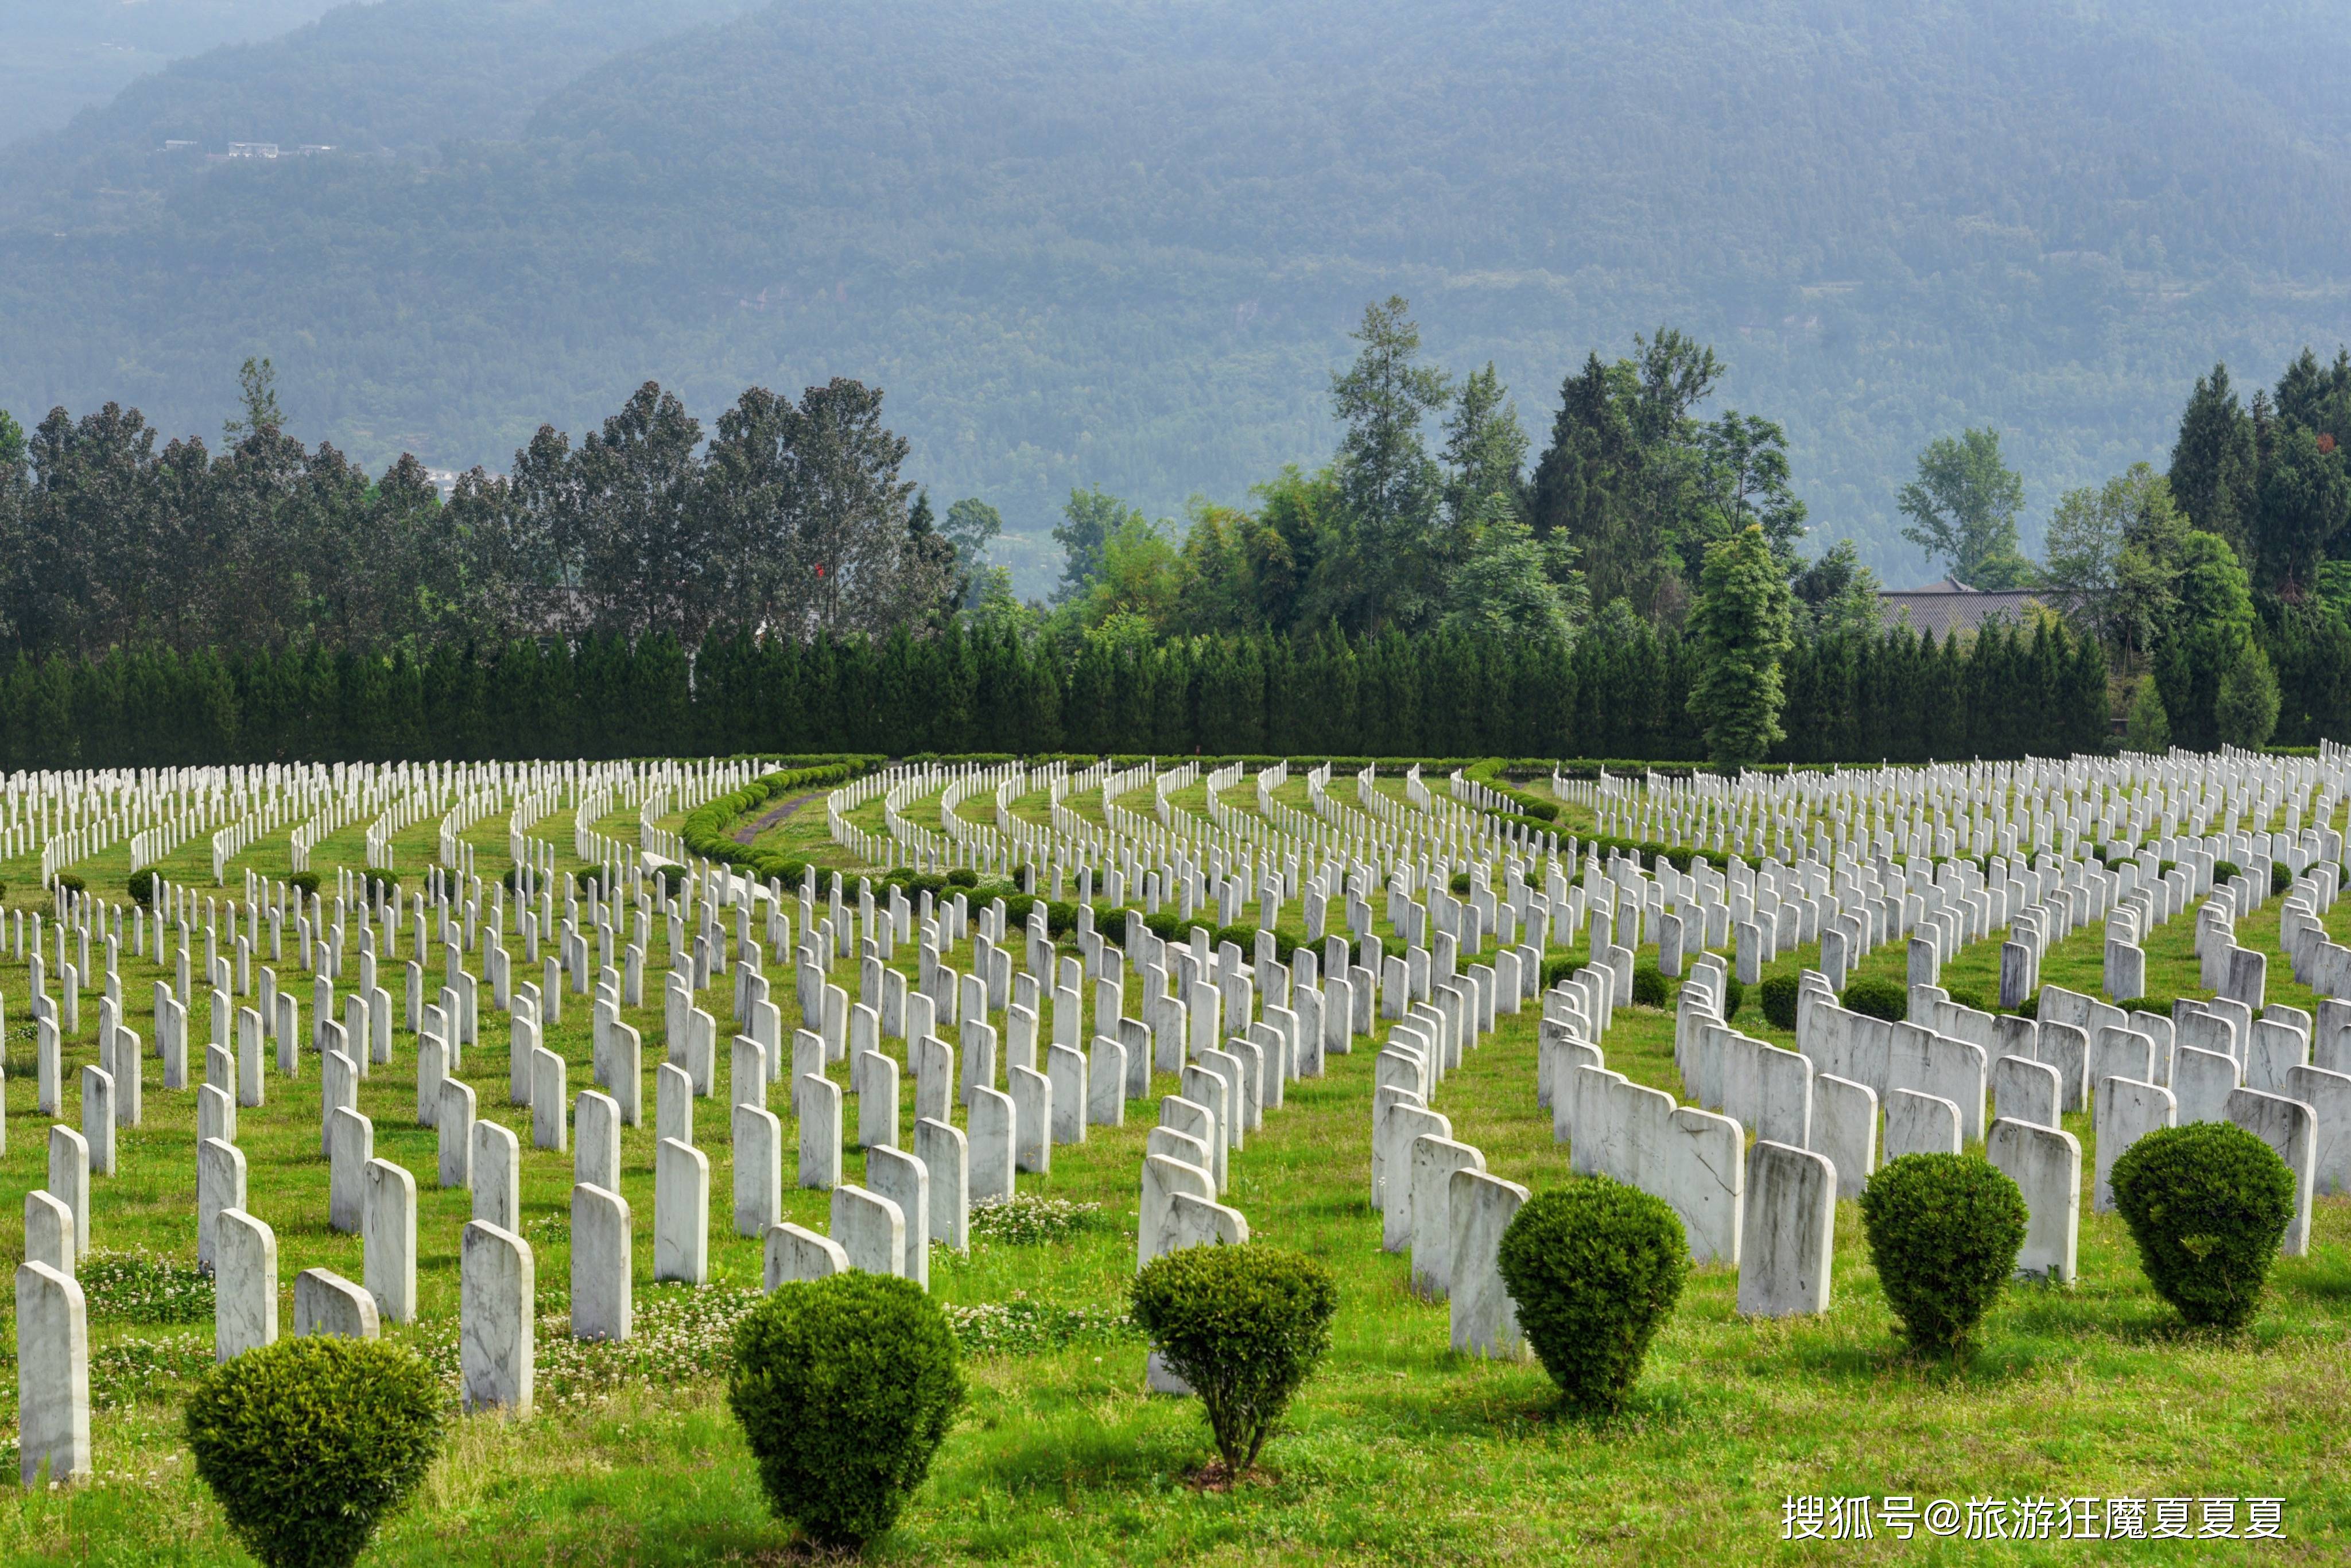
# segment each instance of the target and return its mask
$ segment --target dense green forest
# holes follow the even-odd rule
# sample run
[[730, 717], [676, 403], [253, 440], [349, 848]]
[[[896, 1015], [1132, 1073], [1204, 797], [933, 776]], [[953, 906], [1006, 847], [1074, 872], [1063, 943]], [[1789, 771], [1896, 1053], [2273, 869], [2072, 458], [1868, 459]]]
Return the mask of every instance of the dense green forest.
[[[1393, 0], [1259, 7], [1230, 0], [793, 0], [657, 38], [694, 8], [562, 7], [386, 0], [259, 48], [225, 51], [157, 78], [0, 165], [0, 402], [30, 428], [51, 405], [135, 404], [163, 430], [206, 429], [235, 409], [236, 362], [271, 356], [302, 426], [376, 470], [410, 450], [430, 467], [503, 466], [542, 421], [583, 430], [652, 377], [697, 408], [847, 375], [885, 388], [917, 482], [996, 505], [1022, 590], [1043, 591], [1060, 560], [1043, 539], [1070, 490], [1098, 486], [1159, 517], [1197, 494], [1238, 505], [1253, 484], [1335, 446], [1327, 381], [1366, 298], [1408, 293], [1435, 357], [1458, 368], [1491, 362], [1539, 433], [1583, 365], [1671, 322], [1718, 349], [1724, 371], [1709, 414], [1761, 411], [1785, 428], [1791, 480], [1819, 537], [1850, 537], [1892, 582], [1929, 575], [1900, 532], [1896, 500], [1923, 445], [1965, 426], [1998, 427], [2024, 485], [2022, 544], [2030, 551], [2061, 492], [2167, 455], [2182, 390], [2217, 360], [2264, 367], [2351, 336], [2351, 108], [2341, 93], [2351, 34], [2314, 4], [1760, 3], [1439, 5]], [[211, 164], [152, 151], [177, 134], [362, 148], [325, 158]]]

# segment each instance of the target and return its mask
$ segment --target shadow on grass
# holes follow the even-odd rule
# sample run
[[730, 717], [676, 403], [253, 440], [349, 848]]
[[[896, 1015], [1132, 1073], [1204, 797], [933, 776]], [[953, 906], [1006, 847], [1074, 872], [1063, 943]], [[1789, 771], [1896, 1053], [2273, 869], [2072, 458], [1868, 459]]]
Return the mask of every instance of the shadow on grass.
[[1058, 1495], [1070, 1490], [1152, 1491], [1176, 1483], [1214, 1449], [1196, 1400], [1151, 1401], [1136, 1415], [1122, 1419], [1076, 1415], [998, 1427], [990, 1432], [987, 1457], [958, 1470], [949, 1485], [957, 1490], [980, 1489], [1013, 1493]]

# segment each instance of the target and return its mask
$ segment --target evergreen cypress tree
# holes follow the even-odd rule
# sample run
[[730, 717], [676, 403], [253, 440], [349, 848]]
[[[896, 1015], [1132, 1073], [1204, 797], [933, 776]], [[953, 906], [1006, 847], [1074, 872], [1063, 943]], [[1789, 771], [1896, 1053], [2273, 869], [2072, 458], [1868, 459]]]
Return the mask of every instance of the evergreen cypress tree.
[[2253, 423], [2238, 401], [2224, 364], [2216, 364], [2209, 377], [2199, 377], [2183, 413], [2168, 471], [2172, 497], [2195, 528], [2219, 535], [2230, 542], [2241, 559], [2251, 559], [2251, 538], [2260, 478]]
[[2215, 726], [2221, 744], [2256, 749], [2267, 744], [2275, 728], [2280, 705], [2279, 688], [2266, 655], [2250, 636], [2241, 640], [2220, 677], [2215, 707]]
[[1790, 591], [1760, 528], [1752, 527], [1708, 547], [1700, 592], [1689, 622], [1698, 643], [1698, 680], [1689, 698], [1689, 711], [1704, 725], [1708, 757], [1727, 770], [1762, 760], [1784, 734], [1779, 720], [1784, 687], [1780, 664], [1791, 639]]
[[2171, 740], [2170, 726], [2164, 708], [2157, 682], [2151, 676], [2141, 680], [2126, 722], [2124, 744], [2128, 750], [2151, 755], [2161, 755], [2168, 749]]

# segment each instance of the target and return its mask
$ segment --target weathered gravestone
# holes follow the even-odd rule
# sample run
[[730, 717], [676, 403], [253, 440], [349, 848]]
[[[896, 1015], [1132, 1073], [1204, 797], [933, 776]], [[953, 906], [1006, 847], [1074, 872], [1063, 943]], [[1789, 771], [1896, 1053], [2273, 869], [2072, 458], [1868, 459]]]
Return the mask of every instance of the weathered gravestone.
[[2095, 1166], [2093, 1207], [2095, 1212], [2112, 1212], [2116, 1207], [2109, 1176], [2115, 1161], [2146, 1133], [2175, 1124], [2176, 1103], [2170, 1091], [2156, 1085], [2109, 1077], [2096, 1086], [2094, 1100], [2094, 1134], [2095, 1144]]
[[664, 1138], [656, 1145], [654, 1280], [677, 1280], [697, 1287], [707, 1282], [709, 1170], [707, 1157], [699, 1149], [675, 1139]]
[[272, 1228], [239, 1207], [224, 1209], [215, 1218], [215, 1358], [223, 1363], [248, 1350], [262, 1348], [275, 1342], [278, 1332], [277, 1261], [276, 1238]]
[[763, 1258], [764, 1288], [770, 1292], [785, 1283], [815, 1281], [849, 1270], [851, 1266], [846, 1251], [838, 1241], [793, 1223], [782, 1222], [771, 1227], [766, 1236]]
[[1461, 1168], [1449, 1175], [1447, 1211], [1452, 1229], [1448, 1258], [1451, 1345], [1455, 1352], [1497, 1359], [1523, 1359], [1528, 1353], [1516, 1314], [1516, 1305], [1499, 1274], [1499, 1246], [1504, 1231], [1530, 1195], [1527, 1188], [1477, 1169]]
[[574, 1185], [570, 1213], [571, 1331], [580, 1339], [625, 1340], [632, 1335], [632, 1220], [629, 1204], [619, 1193], [581, 1180]]
[[1742, 1316], [1772, 1317], [1825, 1312], [1830, 1304], [1836, 1176], [1829, 1161], [1819, 1154], [1760, 1140], [1749, 1152], [1737, 1307]]
[[461, 1239], [461, 1300], [460, 1359], [462, 1402], [468, 1413], [497, 1407], [517, 1419], [527, 1419], [532, 1412], [535, 1378], [535, 1261], [529, 1244], [512, 1231], [475, 1219], [465, 1226]]
[[842, 1183], [832, 1189], [831, 1203], [831, 1234], [841, 1246], [851, 1268], [877, 1274], [901, 1275], [905, 1266], [906, 1222], [903, 1210], [894, 1203], [862, 1186]]
[[2071, 1285], [2075, 1280], [2081, 1188], [2081, 1149], [2073, 1134], [2052, 1126], [2003, 1117], [1994, 1122], [1987, 1135], [1986, 1159], [2015, 1181], [2028, 1207], [2028, 1230], [2016, 1264], [2018, 1273], [2047, 1277], [2059, 1283]]
[[895, 1205], [902, 1216], [903, 1254], [899, 1266], [892, 1270], [914, 1281], [927, 1291], [929, 1239], [929, 1181], [927, 1169], [921, 1160], [893, 1147], [881, 1146], [867, 1151], [866, 1190]]
[[87, 1307], [80, 1285], [69, 1275], [39, 1261], [20, 1264], [16, 1275], [17, 1440], [22, 1484], [29, 1490], [46, 1479], [52, 1486], [87, 1482], [92, 1477]]
[[300, 1337], [320, 1334], [342, 1337], [373, 1339], [380, 1336], [380, 1322], [374, 1299], [365, 1289], [329, 1270], [313, 1268], [298, 1274], [294, 1288], [295, 1335]]

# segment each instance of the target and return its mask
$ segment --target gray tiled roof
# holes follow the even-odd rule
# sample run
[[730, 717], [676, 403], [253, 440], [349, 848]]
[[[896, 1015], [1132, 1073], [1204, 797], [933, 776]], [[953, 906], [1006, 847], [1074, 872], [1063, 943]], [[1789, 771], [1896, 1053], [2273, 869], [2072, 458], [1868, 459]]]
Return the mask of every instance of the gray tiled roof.
[[1981, 591], [1966, 588], [1947, 578], [1916, 590], [1883, 591], [1879, 596], [1882, 623], [1888, 628], [1906, 623], [1913, 632], [1931, 631], [1939, 643], [1955, 631], [1973, 632], [1995, 615], [2015, 623], [2024, 622], [2032, 606], [2049, 602], [2042, 591], [2030, 590]]

